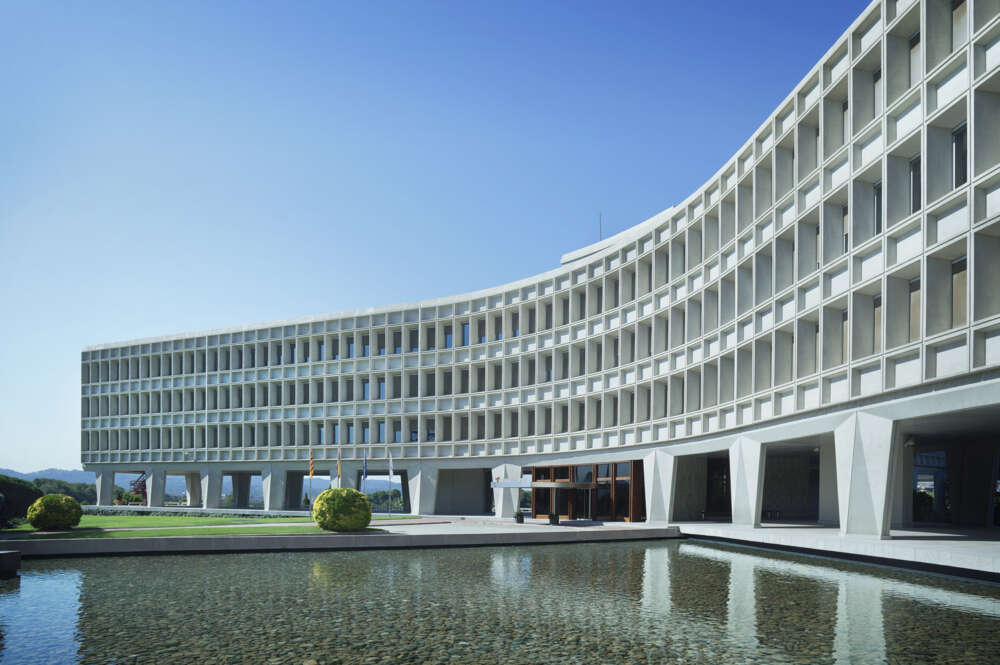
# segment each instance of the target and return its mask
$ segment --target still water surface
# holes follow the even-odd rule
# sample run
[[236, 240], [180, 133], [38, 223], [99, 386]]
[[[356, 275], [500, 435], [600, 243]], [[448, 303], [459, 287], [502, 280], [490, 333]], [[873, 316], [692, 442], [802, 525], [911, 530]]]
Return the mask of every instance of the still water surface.
[[1000, 586], [862, 565], [685, 541], [644, 542], [470, 549], [104, 558], [26, 561], [19, 581], [0, 581], [0, 663], [284, 664], [323, 663], [886, 663], [1000, 663]]

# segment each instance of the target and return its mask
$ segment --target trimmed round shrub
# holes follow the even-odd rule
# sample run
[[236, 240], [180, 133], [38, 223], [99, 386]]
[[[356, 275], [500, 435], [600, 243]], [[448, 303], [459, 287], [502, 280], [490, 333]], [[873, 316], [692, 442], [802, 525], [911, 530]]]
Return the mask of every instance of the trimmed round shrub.
[[336, 488], [325, 490], [318, 495], [313, 503], [313, 518], [316, 524], [322, 529], [330, 531], [360, 531], [366, 528], [371, 520], [371, 503], [366, 495], [356, 490], [348, 488]]
[[82, 510], [77, 500], [72, 497], [62, 494], [51, 494], [40, 497], [30, 506], [27, 512], [27, 518], [29, 522], [35, 529], [48, 531], [57, 530], [68, 530], [78, 525], [82, 514]]

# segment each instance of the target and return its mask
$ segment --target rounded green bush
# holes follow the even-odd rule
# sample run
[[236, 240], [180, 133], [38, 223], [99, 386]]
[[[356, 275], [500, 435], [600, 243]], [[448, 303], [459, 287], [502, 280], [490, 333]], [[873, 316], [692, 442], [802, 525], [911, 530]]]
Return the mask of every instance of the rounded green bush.
[[68, 530], [78, 525], [82, 514], [82, 510], [78, 501], [72, 497], [62, 494], [49, 494], [39, 498], [30, 506], [27, 512], [27, 518], [30, 524], [37, 530]]
[[367, 496], [356, 490], [348, 488], [336, 488], [323, 491], [318, 495], [313, 503], [313, 518], [316, 524], [322, 529], [330, 531], [360, 531], [366, 528], [371, 520], [371, 503]]

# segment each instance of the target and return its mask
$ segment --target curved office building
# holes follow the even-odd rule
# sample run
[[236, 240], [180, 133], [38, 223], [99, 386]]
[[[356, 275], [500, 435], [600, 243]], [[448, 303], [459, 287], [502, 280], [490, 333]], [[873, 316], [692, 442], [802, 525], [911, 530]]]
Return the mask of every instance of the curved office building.
[[261, 475], [264, 508], [299, 507], [311, 453], [318, 472], [356, 487], [364, 458], [370, 473], [386, 473], [390, 452], [411, 512], [512, 514], [524, 473], [532, 475], [532, 512], [627, 520], [720, 520], [749, 525], [775, 519], [838, 524], [843, 533], [885, 535], [890, 525], [926, 522], [993, 525], [1000, 458], [1000, 16], [1000, 0], [877, 0], [865, 10], [732, 158], [684, 201], [614, 237], [564, 255], [557, 269], [479, 292], [406, 304], [89, 347], [82, 354], [82, 463], [98, 474], [100, 502], [109, 503], [115, 473], [145, 472], [150, 505], [162, 504], [166, 477], [184, 475], [190, 504], [218, 507], [224, 477], [231, 476], [235, 503], [245, 505], [252, 476]]

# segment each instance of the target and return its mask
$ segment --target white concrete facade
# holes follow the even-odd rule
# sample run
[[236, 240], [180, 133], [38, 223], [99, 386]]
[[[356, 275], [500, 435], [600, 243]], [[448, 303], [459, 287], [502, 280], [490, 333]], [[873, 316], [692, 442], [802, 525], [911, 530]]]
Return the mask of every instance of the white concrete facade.
[[[266, 509], [281, 509], [312, 453], [321, 472], [332, 475], [341, 457], [344, 486], [351, 486], [366, 450], [369, 467], [385, 470], [391, 452], [396, 471], [404, 471], [412, 511], [433, 514], [441, 469], [485, 469], [489, 478], [514, 479], [522, 466], [644, 460], [646, 515], [651, 522], [676, 519], [675, 508], [706, 512], [678, 488], [689, 476], [680, 457], [727, 454], [733, 523], [754, 527], [761, 522], [768, 455], [795, 441], [819, 455], [818, 522], [839, 524], [842, 533], [886, 536], [891, 522], [906, 523], [914, 454], [907, 449], [907, 419], [1000, 406], [1000, 61], [1000, 0], [879, 0], [871, 4], [725, 166], [687, 200], [613, 237], [563, 256], [560, 268], [506, 285], [453, 297], [278, 322], [88, 347], [82, 354], [81, 458], [85, 469], [97, 471], [99, 502], [109, 502], [114, 471], [147, 471], [150, 503], [162, 501], [164, 474], [186, 474], [190, 503], [217, 507], [223, 474], [262, 474]], [[516, 492], [497, 489], [492, 496], [499, 515], [514, 512]]]

